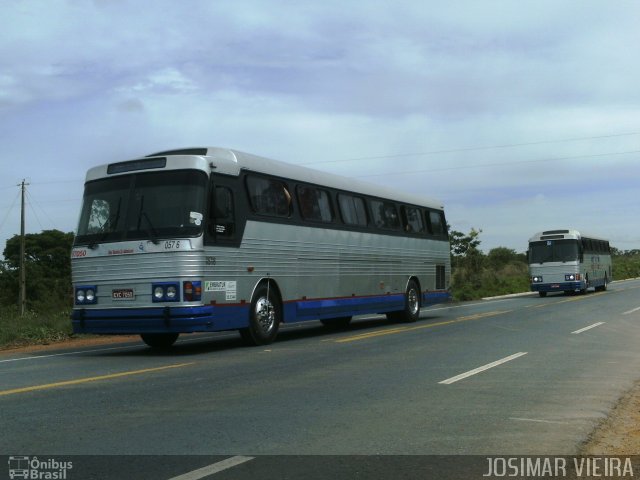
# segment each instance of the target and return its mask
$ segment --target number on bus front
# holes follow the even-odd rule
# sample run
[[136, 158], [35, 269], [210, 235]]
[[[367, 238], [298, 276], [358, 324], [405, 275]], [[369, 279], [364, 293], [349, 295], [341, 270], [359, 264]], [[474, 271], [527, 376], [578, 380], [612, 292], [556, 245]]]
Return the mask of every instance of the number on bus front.
[[180, 240], [169, 240], [164, 243], [164, 249], [166, 250], [175, 249], [179, 249], [180, 247]]

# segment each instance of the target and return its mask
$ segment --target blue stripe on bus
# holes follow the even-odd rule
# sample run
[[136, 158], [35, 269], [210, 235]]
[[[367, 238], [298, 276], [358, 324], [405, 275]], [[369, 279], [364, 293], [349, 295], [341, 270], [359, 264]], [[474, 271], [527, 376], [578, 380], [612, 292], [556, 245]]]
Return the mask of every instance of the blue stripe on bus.
[[[119, 334], [155, 333], [163, 332], [187, 333], [232, 330], [248, 327], [250, 304], [226, 304], [189, 307], [131, 308], [105, 309], [74, 309], [71, 316], [74, 333]], [[344, 298], [290, 301], [284, 304], [284, 322], [292, 322], [396, 311], [404, 308], [404, 294], [395, 294], [364, 297], [350, 297]], [[449, 291], [423, 293], [423, 307], [449, 301], [451, 297]]]

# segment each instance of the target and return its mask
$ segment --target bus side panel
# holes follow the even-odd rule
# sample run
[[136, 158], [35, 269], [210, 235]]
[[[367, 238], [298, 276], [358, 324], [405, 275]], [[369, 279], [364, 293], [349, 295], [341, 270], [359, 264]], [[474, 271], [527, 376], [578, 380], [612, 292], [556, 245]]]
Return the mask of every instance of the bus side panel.
[[[450, 297], [448, 290], [450, 274], [449, 251], [447, 242], [415, 237], [411, 238], [396, 236], [250, 221], [246, 225], [242, 243], [238, 249], [223, 247], [205, 247], [206, 262], [204, 280], [206, 286], [213, 285], [210, 291], [203, 291], [203, 300], [219, 305], [241, 302], [249, 303], [258, 282], [268, 279], [274, 281], [282, 296], [285, 322], [394, 311], [403, 308], [405, 290], [410, 277], [416, 277], [421, 284], [423, 305], [447, 301]], [[445, 272], [445, 284], [436, 286], [436, 264]]]

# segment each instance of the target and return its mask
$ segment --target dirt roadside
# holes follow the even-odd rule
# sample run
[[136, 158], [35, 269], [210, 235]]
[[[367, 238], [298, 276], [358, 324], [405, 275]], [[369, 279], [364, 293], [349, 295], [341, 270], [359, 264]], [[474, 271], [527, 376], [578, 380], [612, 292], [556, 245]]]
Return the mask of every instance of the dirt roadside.
[[604, 421], [594, 430], [583, 446], [580, 453], [584, 455], [612, 455], [616, 456], [633, 455], [640, 455], [640, 383], [637, 383], [633, 388], [623, 395]]
[[[577, 453], [581, 455], [604, 455], [617, 456], [640, 455], [640, 381], [634, 387], [622, 396], [606, 418], [593, 431]], [[0, 357], [10, 354], [21, 353], [37, 353], [69, 348], [97, 346], [102, 346], [119, 343], [140, 341], [138, 335], [126, 336], [81, 337], [44, 345], [35, 345], [12, 347], [0, 350]]]

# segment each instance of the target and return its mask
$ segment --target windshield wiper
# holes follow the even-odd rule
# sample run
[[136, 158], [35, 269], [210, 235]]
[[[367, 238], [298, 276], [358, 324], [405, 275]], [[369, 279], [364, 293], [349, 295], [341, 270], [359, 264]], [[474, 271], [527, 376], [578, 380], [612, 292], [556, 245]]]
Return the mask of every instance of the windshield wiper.
[[155, 245], [159, 244], [158, 235], [147, 213], [143, 210], [144, 204], [144, 196], [142, 196], [140, 202], [140, 207], [137, 224], [137, 230], [140, 230], [142, 219], [143, 217], [148, 224], [151, 230], [145, 229], [144, 230], [151, 239], [153, 244]]

